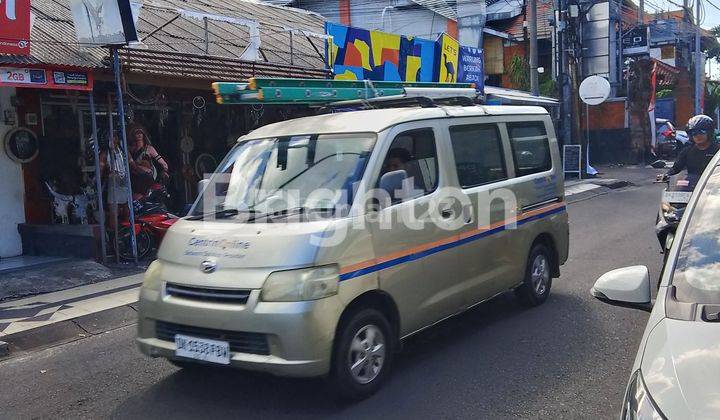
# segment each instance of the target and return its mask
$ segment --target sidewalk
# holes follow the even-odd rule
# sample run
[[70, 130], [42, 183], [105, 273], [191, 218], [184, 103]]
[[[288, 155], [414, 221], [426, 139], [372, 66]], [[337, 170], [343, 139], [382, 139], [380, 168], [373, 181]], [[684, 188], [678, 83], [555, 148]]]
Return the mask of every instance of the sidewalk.
[[649, 167], [639, 166], [599, 165], [595, 167], [599, 172], [598, 176], [593, 178], [588, 178], [580, 180], [576, 179], [569, 179], [565, 181], [565, 193], [567, 201], [571, 203], [579, 201], [599, 195], [605, 194], [612, 190], [632, 186], [652, 184], [657, 174], [663, 173], [667, 169], [656, 169]]
[[23, 268], [17, 267], [11, 269], [0, 271], [0, 304], [9, 300], [19, 299], [35, 295], [63, 290], [85, 285], [97, 283], [143, 272], [145, 267], [137, 267], [130, 265], [110, 265], [106, 266], [90, 260], [60, 259], [54, 261], [48, 258], [46, 263], [40, 265]]

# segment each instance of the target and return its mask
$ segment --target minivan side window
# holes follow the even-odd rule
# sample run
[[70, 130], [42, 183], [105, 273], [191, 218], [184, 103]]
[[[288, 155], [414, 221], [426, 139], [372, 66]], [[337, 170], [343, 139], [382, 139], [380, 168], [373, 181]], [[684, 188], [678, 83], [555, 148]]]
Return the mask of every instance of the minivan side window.
[[507, 174], [501, 138], [497, 124], [474, 124], [472, 125], [462, 125], [450, 127], [450, 134], [459, 182], [462, 188], [468, 188], [506, 179]]
[[382, 177], [390, 172], [405, 171], [404, 175], [400, 173], [406, 185], [410, 182], [414, 192], [414, 197], [428, 194], [436, 189], [438, 182], [438, 162], [434, 132], [430, 127], [403, 132], [395, 137], [383, 161], [382, 168], [378, 182], [378, 187], [387, 189], [394, 202], [399, 201], [400, 197], [395, 196], [394, 191], [399, 189], [397, 176], [393, 183], [389, 183], [388, 177]]
[[552, 169], [552, 163], [548, 136], [543, 122], [539, 121], [535, 122], [509, 123], [507, 125], [510, 138], [516, 171], [516, 176], [523, 176], [546, 171]]

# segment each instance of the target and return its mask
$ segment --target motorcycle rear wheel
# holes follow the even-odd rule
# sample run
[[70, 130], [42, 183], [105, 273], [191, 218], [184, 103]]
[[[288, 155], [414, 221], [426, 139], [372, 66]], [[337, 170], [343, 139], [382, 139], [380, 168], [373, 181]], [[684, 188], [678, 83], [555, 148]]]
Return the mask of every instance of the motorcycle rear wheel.
[[[119, 257], [124, 261], [133, 261], [132, 242], [130, 227], [122, 227], [118, 234]], [[149, 232], [142, 229], [136, 234], [138, 260], [143, 260], [149, 256], [154, 246], [152, 237]]]

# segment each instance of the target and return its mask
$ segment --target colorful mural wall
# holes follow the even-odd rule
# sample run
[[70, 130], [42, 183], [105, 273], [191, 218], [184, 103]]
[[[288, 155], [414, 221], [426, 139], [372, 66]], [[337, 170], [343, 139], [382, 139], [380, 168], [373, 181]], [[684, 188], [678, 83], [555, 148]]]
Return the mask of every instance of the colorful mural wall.
[[[419, 82], [437, 82], [441, 77], [443, 82], [451, 77], [456, 81], [458, 58], [458, 42], [444, 34], [437, 42], [414, 37], [410, 37], [328, 23], [326, 25], [326, 33], [334, 38], [328, 46], [327, 54], [329, 67], [334, 70], [335, 78], [341, 80], [374, 80]], [[453, 64], [454, 73], [450, 76], [447, 63]], [[446, 62], [439, 60], [441, 51]]]

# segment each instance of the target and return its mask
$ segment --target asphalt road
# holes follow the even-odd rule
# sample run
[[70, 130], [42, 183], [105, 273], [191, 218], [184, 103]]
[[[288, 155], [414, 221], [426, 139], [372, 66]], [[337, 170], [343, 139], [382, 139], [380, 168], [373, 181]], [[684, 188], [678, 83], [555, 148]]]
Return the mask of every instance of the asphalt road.
[[544, 306], [524, 310], [509, 293], [410, 339], [398, 359], [392, 377], [375, 397], [353, 405], [342, 405], [332, 399], [322, 380], [290, 380], [231, 370], [208, 370], [199, 374], [180, 371], [163, 361], [144, 358], [134, 346], [134, 327], [128, 327], [0, 363], [0, 418], [209, 418], [306, 418], [310, 417], [367, 418], [615, 418], [647, 318], [647, 313], [605, 305], [591, 298], [588, 291], [598, 276], [611, 269], [636, 264], [647, 264], [653, 277], [659, 275], [662, 259], [652, 228], [661, 188], [651, 183], [652, 171], [636, 170], [646, 181], [638, 185], [569, 205], [571, 225], [571, 255]]

